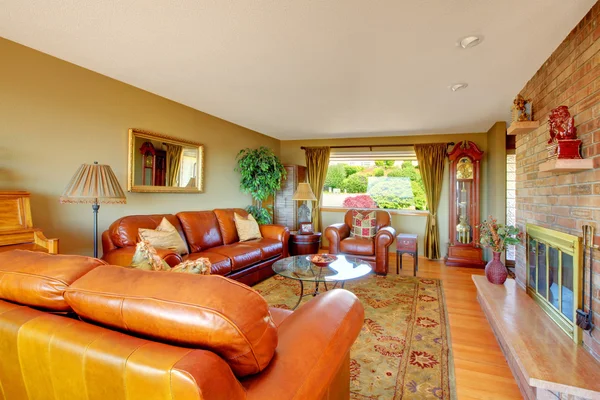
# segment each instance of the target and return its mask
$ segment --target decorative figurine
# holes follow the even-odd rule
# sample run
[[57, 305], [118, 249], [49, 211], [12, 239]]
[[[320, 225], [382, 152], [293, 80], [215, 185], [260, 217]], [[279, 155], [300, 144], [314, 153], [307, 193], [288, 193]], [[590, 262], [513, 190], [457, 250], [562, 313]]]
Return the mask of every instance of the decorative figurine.
[[581, 159], [580, 151], [581, 141], [577, 137], [576, 127], [574, 125], [574, 119], [570, 114], [568, 107], [563, 105], [551, 110], [548, 121], [548, 125], [550, 136], [548, 150], [548, 158], [569, 159]]
[[512, 111], [513, 109], [512, 119], [519, 122], [524, 121], [530, 121], [533, 119], [532, 112], [532, 106], [531, 99], [524, 99], [520, 94], [516, 96], [513, 102]]

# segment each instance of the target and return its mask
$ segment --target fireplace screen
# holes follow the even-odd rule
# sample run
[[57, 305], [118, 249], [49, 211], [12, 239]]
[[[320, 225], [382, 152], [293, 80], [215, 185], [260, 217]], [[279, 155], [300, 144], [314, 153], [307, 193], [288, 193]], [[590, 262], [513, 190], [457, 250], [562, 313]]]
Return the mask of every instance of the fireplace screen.
[[581, 238], [535, 225], [527, 224], [527, 264], [528, 268], [527, 281], [527, 291], [560, 327], [578, 344], [581, 340], [581, 331], [575, 323], [575, 310], [581, 306], [581, 278], [582, 274], [581, 249]]

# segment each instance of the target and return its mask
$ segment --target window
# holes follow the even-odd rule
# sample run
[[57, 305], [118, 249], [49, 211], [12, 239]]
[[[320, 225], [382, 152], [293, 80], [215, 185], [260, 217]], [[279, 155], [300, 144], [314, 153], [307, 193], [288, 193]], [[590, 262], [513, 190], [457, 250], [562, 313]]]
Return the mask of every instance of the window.
[[[506, 225], [516, 225], [516, 154], [507, 154], [506, 185]], [[513, 244], [506, 247], [506, 260], [514, 262], [516, 258], [516, 248]]]
[[370, 153], [364, 154], [336, 153], [331, 155], [323, 193], [322, 207], [367, 208], [378, 208], [392, 210], [427, 210], [427, 206], [424, 188], [416, 158], [413, 152], [400, 152]]

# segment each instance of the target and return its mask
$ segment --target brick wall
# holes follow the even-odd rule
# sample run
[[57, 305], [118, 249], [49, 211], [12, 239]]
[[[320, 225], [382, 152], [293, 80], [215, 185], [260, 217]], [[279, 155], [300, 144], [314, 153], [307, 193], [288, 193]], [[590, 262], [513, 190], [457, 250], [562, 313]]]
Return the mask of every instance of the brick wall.
[[[600, 1], [589, 12], [560, 45], [520, 92], [527, 99], [532, 98], [535, 120], [540, 120], [540, 128], [526, 135], [519, 135], [516, 140], [517, 170], [517, 223], [523, 230], [526, 223], [532, 223], [564, 232], [580, 236], [583, 223], [596, 226], [595, 244], [600, 244]], [[538, 172], [538, 165], [546, 160], [547, 154], [546, 148], [549, 137], [547, 121], [550, 109], [566, 104], [574, 117], [579, 137], [582, 141], [582, 157], [594, 159], [594, 169], [575, 173]], [[600, 327], [600, 252], [595, 250], [593, 265], [595, 323]], [[591, 335], [584, 333], [584, 345], [596, 358], [600, 359], [600, 329], [595, 329]], [[526, 258], [524, 246], [517, 246], [517, 280], [522, 287], [526, 281]], [[590, 268], [586, 264], [586, 277]]]

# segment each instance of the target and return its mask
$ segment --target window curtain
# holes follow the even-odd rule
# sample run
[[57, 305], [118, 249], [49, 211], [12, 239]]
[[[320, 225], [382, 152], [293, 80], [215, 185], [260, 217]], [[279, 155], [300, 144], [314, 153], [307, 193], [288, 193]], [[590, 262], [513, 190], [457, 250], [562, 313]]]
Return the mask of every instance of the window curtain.
[[322, 215], [320, 210], [320, 206], [322, 194], [329, 163], [330, 149], [329, 147], [307, 147], [305, 150], [305, 154], [308, 182], [317, 200], [313, 202], [312, 209], [312, 215], [313, 225], [317, 231], [322, 232]]
[[424, 185], [429, 211], [424, 239], [425, 255], [428, 259], [437, 259], [441, 258], [440, 249], [440, 241], [437, 214], [441, 194], [445, 163], [445, 158], [447, 155], [447, 143], [435, 143], [433, 144], [417, 144], [414, 146], [422, 179]]
[[179, 186], [178, 182], [179, 178], [179, 174], [182, 162], [183, 148], [182, 146], [175, 145], [171, 144], [167, 144], [167, 167], [166, 186]]

